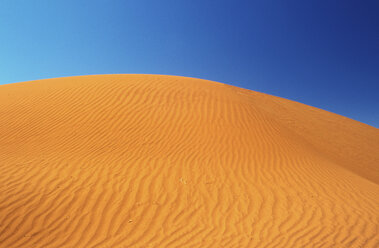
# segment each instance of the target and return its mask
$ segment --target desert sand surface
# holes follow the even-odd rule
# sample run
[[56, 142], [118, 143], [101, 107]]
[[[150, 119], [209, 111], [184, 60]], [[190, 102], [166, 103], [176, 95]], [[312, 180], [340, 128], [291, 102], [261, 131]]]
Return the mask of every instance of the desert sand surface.
[[33, 81], [0, 86], [0, 248], [37, 247], [98, 247], [328, 247], [379, 247], [379, 129], [320, 109], [281, 98], [215, 82], [185, 77], [150, 75], [96, 75]]

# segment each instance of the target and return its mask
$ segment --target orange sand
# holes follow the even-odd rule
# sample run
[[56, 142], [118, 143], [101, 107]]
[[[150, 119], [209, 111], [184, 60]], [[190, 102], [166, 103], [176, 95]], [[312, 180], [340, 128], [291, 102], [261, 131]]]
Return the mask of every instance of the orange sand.
[[215, 82], [182, 77], [147, 75], [107, 75], [62, 78], [27, 82], [0, 86], [0, 247], [217, 247], [379, 247], [379, 130], [375, 128], [329, 112], [288, 100]]

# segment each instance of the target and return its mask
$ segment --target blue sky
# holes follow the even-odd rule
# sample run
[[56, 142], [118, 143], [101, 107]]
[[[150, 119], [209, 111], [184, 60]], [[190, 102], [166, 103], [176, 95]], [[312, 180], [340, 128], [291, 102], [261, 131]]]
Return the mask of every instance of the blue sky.
[[63, 1], [39, 0], [1, 0], [0, 5], [0, 84], [56, 77], [93, 74], [134, 73], [179, 75], [209, 79], [279, 96], [324, 109], [379, 127], [379, 1], [375, 0], [306, 0], [211, 0], [67, 0]]

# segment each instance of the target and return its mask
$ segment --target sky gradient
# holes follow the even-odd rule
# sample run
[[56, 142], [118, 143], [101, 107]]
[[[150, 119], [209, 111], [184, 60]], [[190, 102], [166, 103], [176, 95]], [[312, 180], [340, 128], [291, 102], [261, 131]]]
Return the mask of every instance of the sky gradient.
[[379, 128], [379, 0], [356, 1], [314, 0], [307, 1], [299, 0], [221, 0], [217, 1], [203, 0], [104, 0], [80, 1], [4, 0], [0, 2], [0, 84], [4, 84], [39, 79], [92, 74], [161, 74], [187, 76], [217, 81], [294, 100], [349, 117]]

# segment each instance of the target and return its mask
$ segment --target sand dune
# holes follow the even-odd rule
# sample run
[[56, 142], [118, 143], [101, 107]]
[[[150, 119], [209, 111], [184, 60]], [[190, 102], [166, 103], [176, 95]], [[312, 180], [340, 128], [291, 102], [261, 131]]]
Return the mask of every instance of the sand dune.
[[284, 99], [215, 82], [182, 77], [147, 75], [105, 75], [73, 77], [34, 81], [0, 86], [0, 247], [253, 247], [379, 247], [379, 130], [375, 128], [329, 112]]

